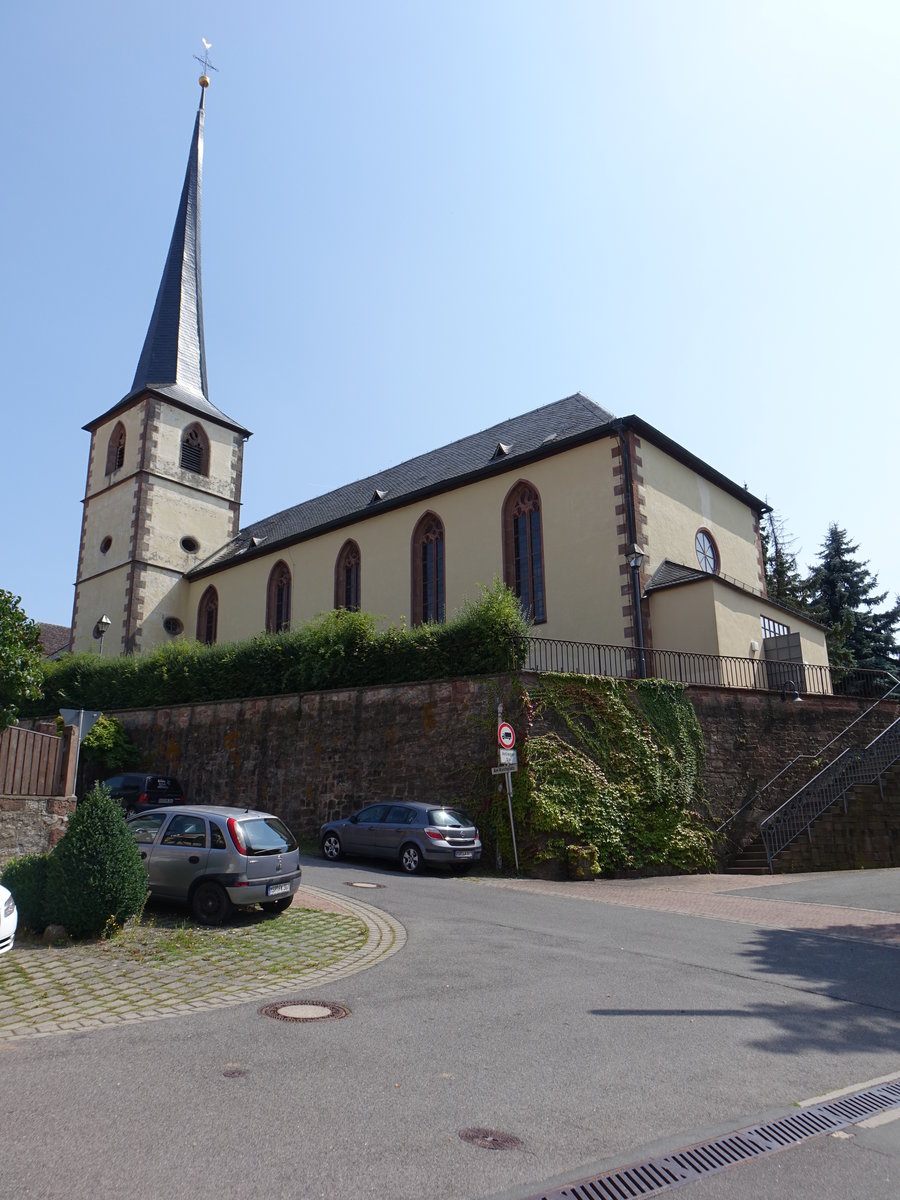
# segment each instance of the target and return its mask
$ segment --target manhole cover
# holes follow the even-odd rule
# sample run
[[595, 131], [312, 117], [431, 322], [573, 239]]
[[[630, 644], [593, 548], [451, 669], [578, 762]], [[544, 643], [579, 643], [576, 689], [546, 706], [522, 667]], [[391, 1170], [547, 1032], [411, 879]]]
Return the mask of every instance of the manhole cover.
[[382, 884], [370, 882], [359, 882], [347, 881], [344, 886], [363, 889], [375, 889], [385, 887]]
[[309, 1022], [333, 1018], [338, 1019], [348, 1016], [350, 1012], [345, 1006], [330, 1002], [298, 1000], [265, 1005], [258, 1010], [259, 1014], [279, 1020], [293, 1022]]
[[461, 1139], [480, 1148], [495, 1150], [518, 1149], [522, 1144], [521, 1139], [498, 1130], [482, 1128], [469, 1128], [460, 1131], [459, 1135]]

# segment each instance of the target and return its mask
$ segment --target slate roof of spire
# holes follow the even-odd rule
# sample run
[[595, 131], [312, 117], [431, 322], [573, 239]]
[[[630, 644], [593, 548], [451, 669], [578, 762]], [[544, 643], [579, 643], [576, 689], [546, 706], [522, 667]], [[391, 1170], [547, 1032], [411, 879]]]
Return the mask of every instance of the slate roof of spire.
[[156, 301], [131, 389], [119, 403], [83, 428], [90, 430], [146, 391], [154, 392], [180, 407], [249, 436], [249, 432], [218, 409], [209, 401], [203, 327], [200, 242], [204, 107], [205, 89], [201, 89], [201, 100], [198, 108], [179, 207]]

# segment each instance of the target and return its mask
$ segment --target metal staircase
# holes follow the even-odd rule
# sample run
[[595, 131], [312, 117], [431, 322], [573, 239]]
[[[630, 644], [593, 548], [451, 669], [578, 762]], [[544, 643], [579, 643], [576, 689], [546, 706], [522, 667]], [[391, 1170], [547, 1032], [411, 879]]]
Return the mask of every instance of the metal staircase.
[[769, 871], [774, 872], [774, 859], [805, 831], [812, 841], [811, 827], [818, 818], [834, 805], [843, 800], [845, 813], [848, 793], [854, 786], [878, 784], [881, 788], [884, 775], [900, 758], [900, 717], [863, 749], [846, 749], [774, 812], [761, 822], [760, 829]]

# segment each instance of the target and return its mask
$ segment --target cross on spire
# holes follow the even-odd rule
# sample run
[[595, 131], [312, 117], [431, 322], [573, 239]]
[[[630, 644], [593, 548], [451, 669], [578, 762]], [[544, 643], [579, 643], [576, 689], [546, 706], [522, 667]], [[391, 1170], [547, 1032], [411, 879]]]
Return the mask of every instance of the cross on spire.
[[203, 58], [197, 55], [192, 56], [203, 65], [203, 74], [207, 76], [209, 68], [215, 71], [219, 69], [209, 62], [209, 52], [211, 48], [211, 43], [208, 43], [205, 38], [201, 38], [202, 43], [205, 51]]

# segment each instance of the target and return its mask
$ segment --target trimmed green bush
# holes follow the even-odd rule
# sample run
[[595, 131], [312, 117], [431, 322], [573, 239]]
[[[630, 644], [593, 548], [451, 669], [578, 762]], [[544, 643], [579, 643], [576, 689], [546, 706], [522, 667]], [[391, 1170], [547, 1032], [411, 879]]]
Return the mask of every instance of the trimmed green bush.
[[377, 630], [374, 616], [339, 609], [320, 616], [288, 633], [259, 635], [245, 642], [206, 646], [189, 640], [171, 643], [142, 656], [104, 657], [94, 654], [71, 655], [44, 665], [43, 700], [22, 707], [26, 715], [39, 716], [64, 706], [109, 711], [349, 687], [355, 687], [519, 670], [525, 660], [528, 623], [514, 594], [497, 579], [475, 601], [467, 602], [451, 622]]
[[61, 923], [73, 937], [92, 937], [121, 925], [142, 908], [147, 892], [147, 880], [136, 843], [126, 826], [123, 811], [102, 785], [97, 785], [78, 805], [65, 834], [49, 857], [45, 914], [47, 923]]
[[49, 854], [30, 854], [15, 858], [6, 864], [0, 877], [0, 881], [12, 894], [17, 907], [19, 924], [36, 933], [41, 933], [48, 923], [46, 919], [46, 896], [49, 865]]

